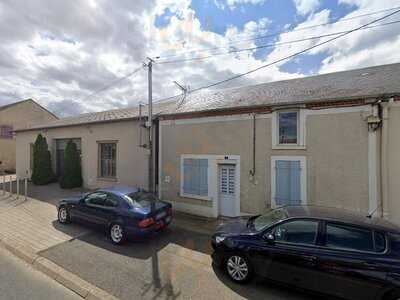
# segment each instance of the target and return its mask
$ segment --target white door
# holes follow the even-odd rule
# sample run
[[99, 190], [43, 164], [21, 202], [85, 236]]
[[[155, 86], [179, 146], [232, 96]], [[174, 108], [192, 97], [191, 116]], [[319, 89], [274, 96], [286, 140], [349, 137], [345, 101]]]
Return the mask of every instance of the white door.
[[235, 165], [219, 165], [219, 214], [223, 216], [233, 217], [237, 216], [236, 207], [236, 200], [235, 189], [236, 191]]

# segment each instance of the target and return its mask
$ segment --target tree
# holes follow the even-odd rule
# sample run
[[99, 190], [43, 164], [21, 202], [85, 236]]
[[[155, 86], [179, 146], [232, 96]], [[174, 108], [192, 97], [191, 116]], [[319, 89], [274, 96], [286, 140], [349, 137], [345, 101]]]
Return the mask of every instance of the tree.
[[33, 170], [31, 179], [34, 184], [39, 185], [44, 185], [54, 181], [55, 180], [55, 176], [52, 169], [51, 165], [51, 155], [49, 149], [48, 151], [48, 146], [46, 138], [39, 134], [34, 144], [33, 153]]
[[60, 183], [61, 188], [67, 188], [82, 187], [82, 176], [81, 165], [80, 154], [75, 143], [71, 139], [67, 144], [65, 151], [64, 158], [64, 173], [61, 178]]

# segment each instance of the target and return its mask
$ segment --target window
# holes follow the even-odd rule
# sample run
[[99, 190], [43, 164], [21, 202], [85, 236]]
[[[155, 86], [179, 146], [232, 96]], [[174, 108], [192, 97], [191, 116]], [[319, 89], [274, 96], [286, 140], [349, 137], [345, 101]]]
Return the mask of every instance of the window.
[[107, 194], [98, 192], [94, 192], [96, 193], [89, 194], [85, 199], [85, 203], [89, 205], [98, 205], [103, 206], [106, 198], [107, 198]]
[[5, 125], [1, 125], [0, 128], [0, 138], [8, 139], [12, 139], [13, 137], [13, 127], [11, 126]]
[[208, 159], [200, 159], [185, 158], [183, 161], [183, 175], [182, 190], [183, 194], [201, 196], [208, 196]]
[[290, 205], [298, 205], [307, 203], [307, 172], [306, 157], [302, 156], [271, 156], [271, 203], [272, 207], [276, 207]]
[[119, 201], [118, 197], [111, 194], [108, 194], [106, 199], [105, 200], [105, 206], [108, 207], [117, 207], [119, 203]]
[[289, 112], [279, 112], [278, 115], [278, 129], [279, 143], [280, 145], [285, 144], [298, 144], [298, 112], [296, 111], [293, 111]]
[[374, 232], [375, 252], [382, 252], [384, 251], [386, 247], [386, 243], [385, 236], [383, 233], [378, 232]]
[[99, 146], [99, 152], [100, 160], [99, 162], [100, 166], [99, 170], [100, 168], [99, 176], [103, 178], [115, 178], [116, 176], [116, 150], [117, 146], [116, 143], [100, 143]]
[[299, 244], [314, 245], [316, 242], [319, 221], [299, 220], [295, 221], [290, 221], [275, 227], [274, 230], [275, 239], [277, 242], [281, 242]]
[[362, 251], [374, 251], [373, 235], [371, 230], [363, 229], [350, 226], [335, 224], [326, 224], [326, 245], [327, 247], [343, 249]]
[[391, 234], [389, 235], [390, 241], [390, 245], [391, 251], [399, 255], [400, 253], [400, 234]]

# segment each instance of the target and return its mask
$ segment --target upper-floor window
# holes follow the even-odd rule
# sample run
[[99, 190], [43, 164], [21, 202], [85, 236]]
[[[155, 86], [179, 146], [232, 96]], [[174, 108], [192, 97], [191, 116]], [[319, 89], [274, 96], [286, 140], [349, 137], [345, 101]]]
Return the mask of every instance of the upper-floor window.
[[275, 149], [305, 149], [305, 119], [306, 115], [304, 111], [300, 109], [300, 110], [280, 110], [273, 112], [272, 117], [272, 147]]
[[11, 139], [13, 138], [13, 127], [11, 126], [5, 125], [1, 125], [0, 128], [0, 138]]
[[278, 125], [279, 143], [280, 145], [291, 144], [298, 144], [298, 132], [299, 134], [298, 127], [299, 119], [297, 111], [289, 111], [287, 112], [279, 112], [278, 115]]

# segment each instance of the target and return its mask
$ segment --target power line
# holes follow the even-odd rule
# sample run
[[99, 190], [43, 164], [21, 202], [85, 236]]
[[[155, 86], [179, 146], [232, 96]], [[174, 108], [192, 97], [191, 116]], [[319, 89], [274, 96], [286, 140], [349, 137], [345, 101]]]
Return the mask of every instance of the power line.
[[[250, 51], [267, 48], [273, 48], [279, 46], [297, 43], [312, 40], [318, 39], [326, 37], [333, 36], [345, 33], [349, 31], [341, 31], [322, 35], [309, 37], [290, 41], [267, 44], [257, 46], [248, 48], [237, 49], [226, 52], [213, 53], [209, 55], [205, 56], [195, 57], [183, 59], [172, 60], [160, 61], [156, 64], [170, 64], [186, 62], [204, 60], [212, 58], [216, 56], [226, 55], [233, 54], [241, 52]], [[368, 29], [400, 23], [400, 20], [379, 24], [373, 26], [369, 26], [361, 29], [362, 30]]]
[[335, 40], [350, 34], [351, 33], [355, 32], [375, 23], [387, 18], [400, 12], [400, 10], [398, 10], [385, 16], [374, 20], [361, 26], [340, 35], [327, 40], [290, 55], [272, 62], [248, 71], [217, 82], [210, 84], [191, 90], [190, 93], [195, 92], [222, 84], [258, 71], [262, 69], [278, 63], [292, 58], [309, 51], [320, 46], [331, 42]]
[[110, 88], [124, 80], [132, 76], [141, 70], [142, 70], [143, 66], [140, 66], [140, 67], [122, 77], [115, 80], [92, 93], [81, 99], [81, 101], [85, 101], [93, 96], [98, 94]]
[[[289, 29], [294, 27], [294, 24], [287, 29], [278, 31], [265, 35], [254, 35], [254, 37], [245, 39], [231, 41], [227, 44], [233, 44], [246, 42], [256, 40], [277, 36], [281, 34], [286, 34], [294, 32], [306, 30], [319, 27], [324, 26], [330, 25], [355, 19], [377, 14], [388, 11], [400, 9], [400, 6], [395, 7], [376, 11], [359, 15], [347, 18], [333, 20], [331, 21], [319, 24], [302, 27], [299, 28]], [[222, 49], [228, 49], [232, 47], [215, 47], [195, 49], [190, 50], [186, 51], [182, 51], [178, 53], [164, 56], [162, 55], [157, 56], [157, 58], [162, 58], [162, 59], [182, 56], [185, 54], [200, 52], [215, 50]]]

